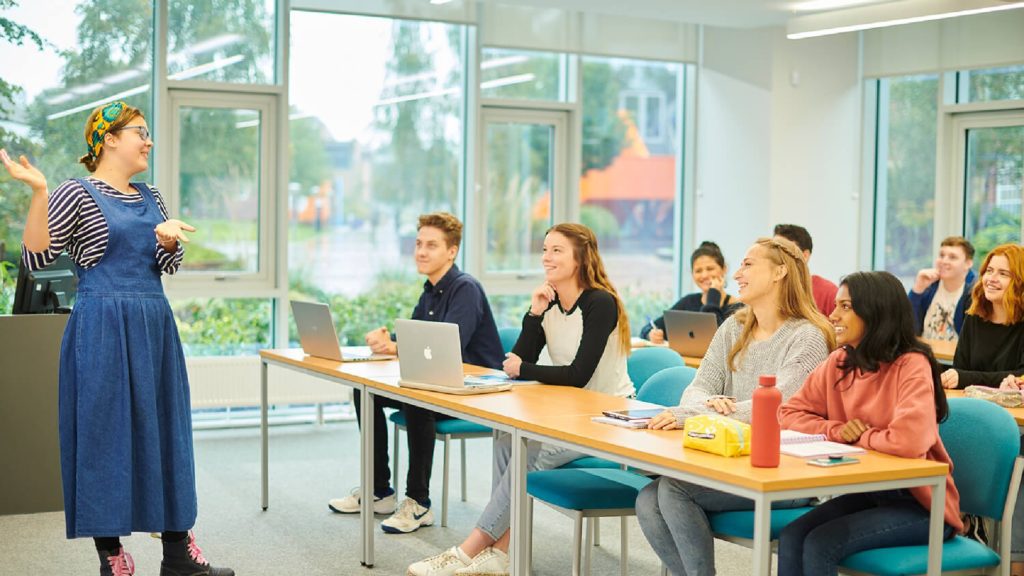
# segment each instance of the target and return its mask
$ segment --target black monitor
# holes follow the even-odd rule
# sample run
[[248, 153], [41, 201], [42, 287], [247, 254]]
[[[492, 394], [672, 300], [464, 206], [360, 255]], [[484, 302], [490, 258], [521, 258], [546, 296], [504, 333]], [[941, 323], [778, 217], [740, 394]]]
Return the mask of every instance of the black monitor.
[[40, 270], [30, 271], [23, 264], [19, 269], [12, 314], [63, 313], [70, 313], [77, 288], [77, 278], [73, 261], [66, 253], [62, 253], [50, 266]]

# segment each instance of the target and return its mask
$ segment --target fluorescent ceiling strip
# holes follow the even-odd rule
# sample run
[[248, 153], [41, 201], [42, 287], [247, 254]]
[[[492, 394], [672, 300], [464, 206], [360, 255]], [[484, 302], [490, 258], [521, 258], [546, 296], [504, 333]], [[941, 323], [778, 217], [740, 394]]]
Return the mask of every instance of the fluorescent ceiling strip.
[[879, 0], [808, 0], [810, 1], [801, 2], [791, 5], [790, 9], [798, 12], [813, 11], [832, 10], [842, 8], [846, 8], [871, 3], [877, 3]]
[[240, 55], [234, 55], [228, 57], [215, 60], [208, 63], [196, 66], [168, 76], [168, 80], [183, 80], [199, 76], [208, 72], [227, 67], [244, 60], [244, 56]]
[[73, 108], [49, 115], [46, 118], [51, 121], [83, 111], [92, 109], [102, 104], [115, 100], [121, 99], [148, 91], [150, 86], [147, 84], [113, 94], [108, 96]]
[[[831, 26], [798, 32], [788, 33], [787, 38], [793, 40], [880, 28], [966, 16], [1024, 8], [1024, 2], [1015, 2], [1005, 4], [988, 6], [972, 9], [949, 11], [923, 15], [913, 16], [838, 26]], [[829, 16], [838, 13], [828, 13], [818, 16]]]
[[481, 70], [486, 70], [525, 62], [529, 59], [524, 54], [504, 57], [494, 58], [484, 61], [480, 66]]
[[482, 89], [488, 89], [534, 81], [536, 76], [532, 73], [528, 73], [481, 82], [480, 86]]

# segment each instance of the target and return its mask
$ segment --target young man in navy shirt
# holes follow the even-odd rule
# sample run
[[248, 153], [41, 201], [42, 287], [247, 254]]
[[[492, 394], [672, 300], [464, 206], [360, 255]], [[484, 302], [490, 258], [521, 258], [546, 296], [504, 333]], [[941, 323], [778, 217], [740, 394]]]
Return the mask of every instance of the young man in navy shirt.
[[[442, 213], [420, 215], [414, 256], [418, 272], [426, 276], [423, 292], [412, 314], [412, 319], [458, 324], [464, 362], [501, 370], [504, 355], [494, 318], [483, 288], [475, 278], [459, 270], [454, 263], [461, 243], [462, 223], [452, 214]], [[386, 407], [403, 410], [406, 418], [409, 464], [406, 486], [406, 497], [396, 509], [396, 495], [390, 484], [388, 443], [384, 441], [375, 442], [374, 465], [374, 513], [392, 515], [381, 523], [386, 533], [408, 533], [433, 523], [429, 490], [435, 439], [435, 421], [449, 417], [379, 396], [374, 403], [374, 436], [379, 439], [387, 439], [387, 421], [382, 410]], [[397, 354], [397, 346], [387, 328], [382, 327], [367, 334], [366, 341], [374, 353]], [[329, 508], [338, 513], [360, 513], [359, 493], [357, 488], [348, 496], [330, 501]], [[356, 395], [355, 406], [358, 415], [361, 406]]]

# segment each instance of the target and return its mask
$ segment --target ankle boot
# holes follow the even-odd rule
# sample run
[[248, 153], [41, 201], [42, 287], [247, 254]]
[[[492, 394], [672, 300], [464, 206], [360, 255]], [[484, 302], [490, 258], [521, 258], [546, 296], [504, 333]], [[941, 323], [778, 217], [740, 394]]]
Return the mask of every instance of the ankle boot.
[[204, 557], [200, 548], [196, 545], [194, 534], [190, 531], [184, 540], [177, 542], [163, 542], [163, 560], [161, 564], [160, 576], [234, 576], [234, 571], [229, 568], [220, 568], [212, 567]]
[[114, 551], [100, 550], [97, 551], [100, 559], [100, 576], [134, 576], [134, 563], [132, 557], [121, 547]]

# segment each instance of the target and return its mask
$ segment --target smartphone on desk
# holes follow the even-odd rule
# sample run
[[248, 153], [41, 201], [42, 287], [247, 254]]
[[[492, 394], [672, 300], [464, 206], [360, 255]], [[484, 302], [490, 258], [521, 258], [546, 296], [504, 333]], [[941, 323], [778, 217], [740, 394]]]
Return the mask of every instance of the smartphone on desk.
[[859, 463], [859, 459], [845, 456], [828, 456], [826, 457], [814, 458], [807, 461], [807, 464], [817, 466], [828, 467]]

